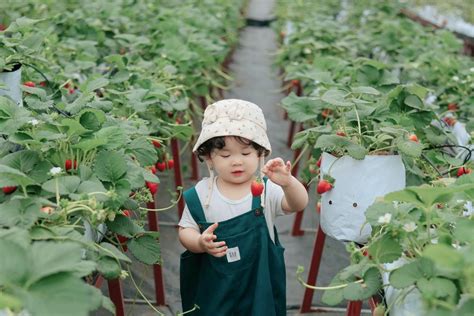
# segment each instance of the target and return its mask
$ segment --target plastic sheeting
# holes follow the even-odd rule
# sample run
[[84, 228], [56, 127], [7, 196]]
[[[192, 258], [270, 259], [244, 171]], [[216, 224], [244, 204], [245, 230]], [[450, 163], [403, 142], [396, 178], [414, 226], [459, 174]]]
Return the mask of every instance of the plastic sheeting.
[[402, 190], [405, 186], [405, 169], [401, 157], [397, 155], [383, 156], [366, 156], [364, 160], [356, 160], [348, 156], [344, 156], [338, 159], [327, 153], [323, 153], [321, 167], [321, 177], [328, 173], [336, 180], [333, 189], [323, 194], [321, 202], [321, 227], [326, 234], [340, 241], [354, 241], [360, 243], [365, 243], [370, 235], [371, 231], [370, 225], [365, 224], [365, 211], [378, 197], [394, 191]]
[[21, 83], [21, 68], [11, 72], [0, 72], [0, 95], [9, 96], [18, 106], [23, 106], [22, 98]]

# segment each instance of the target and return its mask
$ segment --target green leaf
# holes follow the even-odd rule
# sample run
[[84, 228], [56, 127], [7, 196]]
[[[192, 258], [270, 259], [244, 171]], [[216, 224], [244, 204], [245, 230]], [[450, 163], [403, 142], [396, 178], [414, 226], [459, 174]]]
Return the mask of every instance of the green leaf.
[[97, 155], [96, 164], [94, 169], [98, 178], [103, 181], [115, 182], [122, 178], [126, 174], [127, 170], [127, 165], [124, 157], [118, 153], [114, 151], [102, 151]]
[[139, 233], [144, 231], [141, 227], [136, 224], [129, 218], [121, 214], [117, 214], [113, 222], [109, 221], [105, 222], [109, 230], [120, 235], [130, 238]]
[[351, 89], [353, 93], [363, 94], [376, 95], [380, 95], [380, 92], [376, 89], [372, 87], [368, 86], [360, 86], [358, 87], [352, 87]]
[[348, 101], [344, 98], [349, 95], [347, 92], [341, 90], [335, 89], [331, 89], [327, 91], [322, 95], [321, 100], [330, 104], [341, 107], [349, 107], [354, 105], [353, 103]]
[[103, 248], [107, 250], [108, 251], [104, 251], [104, 250], [99, 248], [101, 255], [107, 256], [115, 259], [116, 260], [121, 260], [131, 264], [131, 260], [122, 252], [113, 245], [109, 243], [105, 242], [103, 242], [99, 245]]
[[93, 139], [83, 139], [79, 142], [70, 147], [74, 148], [72, 149], [78, 149], [84, 151], [89, 151], [96, 148], [106, 145], [107, 145], [107, 140], [105, 139], [100, 138], [95, 138]]
[[392, 214], [392, 217], [398, 213], [397, 209], [394, 207], [393, 203], [383, 202], [377, 202], [369, 206], [365, 212], [366, 219], [368, 223], [372, 226], [376, 226], [380, 225], [378, 222], [379, 217], [383, 216], [384, 214], [388, 213]]
[[81, 87], [84, 92], [92, 92], [100, 88], [107, 86], [109, 83], [109, 81], [107, 79], [103, 78], [99, 78], [87, 82], [83, 85]]
[[106, 142], [100, 145], [104, 148], [111, 150], [122, 148], [126, 145], [127, 141], [127, 137], [126, 132], [123, 128], [116, 126], [111, 126], [100, 129], [96, 134], [96, 137]]
[[354, 301], [367, 299], [373, 296], [380, 289], [382, 285], [380, 272], [377, 268], [373, 267], [368, 269], [365, 273], [363, 277], [364, 283], [350, 283], [343, 291], [344, 298], [348, 300]]
[[74, 270], [74, 265], [81, 261], [82, 254], [80, 245], [72, 242], [65, 242], [39, 241], [32, 244], [30, 255], [34, 265], [33, 264], [29, 283], [33, 283], [45, 277], [61, 272], [70, 272]]
[[454, 238], [459, 241], [463, 243], [464, 242], [472, 244], [474, 244], [474, 219], [472, 218], [459, 218], [456, 223], [454, 230]]
[[110, 257], [102, 257], [98, 259], [97, 264], [98, 262], [97, 268], [100, 274], [101, 274], [107, 279], [115, 279], [119, 277], [121, 273], [121, 268], [120, 263], [116, 260]]
[[[56, 193], [56, 188], [57, 188], [60, 195], [67, 195], [73, 193], [75, 193], [78, 188], [80, 184], [80, 178], [76, 176], [59, 176], [61, 177], [54, 178], [42, 184], [42, 188], [46, 191], [53, 193]], [[56, 186], [56, 180], [59, 184]]]
[[398, 259], [401, 255], [403, 250], [399, 242], [393, 239], [389, 235], [385, 235], [379, 239], [373, 242], [369, 247], [368, 251], [375, 259], [381, 263], [390, 263]]
[[337, 148], [346, 149], [348, 153], [352, 158], [360, 160], [364, 158], [367, 153], [366, 149], [348, 139], [347, 137], [343, 137], [335, 135], [322, 135], [316, 140], [315, 148], [320, 148], [324, 150], [333, 148]]
[[14, 227], [29, 228], [33, 225], [38, 218], [40, 214], [40, 210], [41, 206], [35, 199], [27, 198], [18, 199], [10, 200], [1, 204], [0, 205], [0, 226], [10, 227]]
[[450, 279], [441, 278], [435, 277], [437, 278], [428, 279], [422, 278], [417, 282], [417, 286], [424, 298], [431, 299], [433, 298], [440, 299], [453, 303], [459, 295], [458, 290], [455, 284]]
[[139, 138], [135, 139], [130, 143], [129, 147], [132, 153], [138, 160], [141, 166], [147, 166], [154, 165], [157, 159], [156, 151], [151, 143], [144, 137]]
[[423, 102], [418, 96], [414, 95], [410, 95], [405, 98], [404, 103], [409, 106], [416, 109], [424, 109], [424, 106]]
[[34, 315], [41, 316], [61, 315], [78, 316], [87, 316], [93, 311], [100, 307], [102, 300], [102, 294], [98, 290], [91, 286], [86, 284], [83, 280], [74, 277], [67, 273], [59, 273], [45, 278], [34, 284], [28, 289], [28, 292], [22, 293], [24, 303], [27, 310], [34, 312]]
[[433, 269], [432, 264], [428, 259], [421, 258], [413, 262], [408, 263], [397, 269], [391, 272], [389, 277], [390, 283], [393, 287], [400, 289], [407, 287], [416, 283], [419, 279], [431, 277], [433, 274]]
[[12, 153], [0, 159], [0, 164], [3, 164], [20, 171], [26, 174], [30, 172], [33, 168], [39, 161], [39, 155], [37, 152], [29, 150], [23, 150], [16, 152]]
[[25, 186], [36, 183], [34, 181], [22, 172], [18, 170], [2, 164], [0, 164], [0, 187], [7, 186]]
[[421, 143], [402, 138], [398, 138], [396, 142], [396, 145], [400, 153], [412, 157], [417, 158], [421, 156], [422, 151], [424, 147]]
[[78, 119], [81, 125], [88, 130], [97, 131], [100, 129], [106, 118], [104, 113], [102, 111], [93, 109], [85, 109], [78, 114]]
[[161, 264], [161, 254], [159, 242], [154, 238], [150, 236], [145, 235], [137, 238], [135, 238], [129, 241], [128, 246], [131, 252], [135, 258], [144, 263], [149, 265], [154, 264]]
[[285, 97], [281, 102], [282, 107], [286, 110], [290, 119], [296, 122], [303, 122], [312, 119], [316, 118], [319, 114], [319, 112], [323, 109], [323, 105], [320, 101], [313, 98], [305, 97], [299, 97], [292, 92], [289, 96]]
[[[340, 304], [344, 299], [344, 297], [343, 293], [344, 289], [342, 287], [341, 289], [329, 290], [324, 291], [321, 300], [323, 303], [328, 305], [333, 306]], [[338, 273], [333, 279], [329, 285], [331, 288], [331, 286], [335, 286], [342, 285], [346, 283], [345, 281], [340, 280], [339, 275]]]
[[4, 239], [0, 239], [0, 253], [2, 254], [0, 257], [0, 287], [8, 286], [9, 284], [13, 284], [22, 285], [26, 280], [29, 270], [31, 263], [26, 249], [25, 249], [16, 243], [12, 241]]
[[438, 275], [440, 275], [451, 278], [458, 278], [462, 275], [462, 271], [464, 266], [464, 262], [462, 254], [457, 250], [450, 246], [443, 244], [437, 244], [435, 245], [428, 245], [424, 250], [422, 254], [426, 258], [430, 259], [433, 263]]

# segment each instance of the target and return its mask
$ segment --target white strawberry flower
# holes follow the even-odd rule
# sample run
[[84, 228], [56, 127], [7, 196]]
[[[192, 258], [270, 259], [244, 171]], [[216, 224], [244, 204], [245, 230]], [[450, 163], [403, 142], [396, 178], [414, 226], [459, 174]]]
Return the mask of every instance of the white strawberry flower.
[[30, 122], [27, 122], [33, 126], [35, 126], [39, 124], [39, 121], [37, 119], [33, 119], [29, 121]]
[[407, 232], [412, 232], [416, 230], [417, 226], [414, 222], [408, 222], [410, 223], [405, 223], [402, 228]]
[[62, 168], [58, 167], [54, 167], [50, 169], [50, 174], [53, 176], [59, 175], [62, 171]]
[[389, 213], [385, 213], [384, 215], [379, 217], [378, 219], [378, 223], [381, 224], [389, 224], [391, 220], [392, 216], [393, 215]]
[[458, 76], [454, 76], [453, 75], [452, 80], [456, 81], [459, 81], [460, 80]]
[[473, 67], [469, 69], [471, 71], [469, 72], [474, 72], [474, 67]]

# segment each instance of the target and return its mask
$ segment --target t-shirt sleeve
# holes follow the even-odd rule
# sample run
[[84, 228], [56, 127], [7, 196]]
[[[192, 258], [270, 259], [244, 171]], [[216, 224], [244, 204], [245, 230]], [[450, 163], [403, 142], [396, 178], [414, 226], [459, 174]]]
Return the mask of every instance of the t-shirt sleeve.
[[178, 226], [185, 228], [192, 228], [199, 232], [200, 232], [199, 226], [198, 225], [192, 216], [189, 209], [187, 205], [185, 205], [182, 215], [182, 216], [178, 224]]
[[278, 185], [274, 183], [270, 180], [267, 180], [266, 186], [266, 190], [265, 194], [266, 194], [265, 200], [266, 204], [266, 209], [270, 209], [275, 215], [275, 216], [279, 216], [289, 214], [285, 212], [284, 212], [282, 208], [282, 200], [284, 196], [284, 193], [282, 188]]

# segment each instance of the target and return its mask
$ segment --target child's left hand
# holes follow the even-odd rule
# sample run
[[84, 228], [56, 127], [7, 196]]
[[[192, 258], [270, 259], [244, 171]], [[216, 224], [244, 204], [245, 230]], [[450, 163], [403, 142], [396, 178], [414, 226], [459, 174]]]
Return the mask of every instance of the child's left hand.
[[292, 176], [291, 173], [291, 164], [288, 160], [285, 165], [284, 161], [280, 158], [275, 158], [268, 161], [262, 169], [262, 172], [273, 182], [283, 187], [284, 187], [290, 184]]

